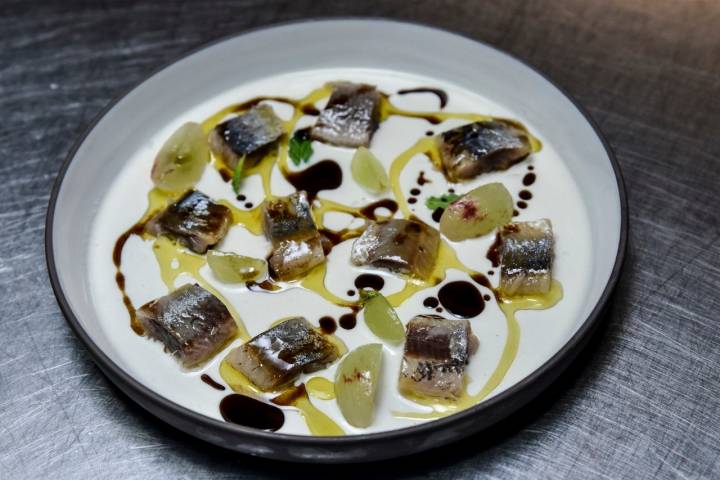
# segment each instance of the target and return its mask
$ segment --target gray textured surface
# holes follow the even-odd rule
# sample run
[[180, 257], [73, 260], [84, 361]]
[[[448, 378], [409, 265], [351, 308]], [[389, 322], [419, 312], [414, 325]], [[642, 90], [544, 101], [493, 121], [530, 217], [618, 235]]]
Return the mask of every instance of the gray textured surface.
[[0, 478], [184, 478], [237, 478], [329, 472], [326, 468], [277, 464], [215, 449], [160, 423], [136, 406], [102, 376], [62, 318], [49, 286], [43, 255], [44, 218], [52, 180], [71, 145], [104, 105], [155, 69], [196, 45], [254, 26], [295, 18], [331, 15], [381, 15], [424, 22], [452, 29], [511, 51], [547, 73], [585, 105], [604, 130], [622, 165], [629, 193], [631, 237], [625, 270], [603, 327], [574, 368], [529, 408], [488, 432], [419, 458], [342, 469], [343, 476], [403, 476], [419, 478], [719, 478], [720, 472], [720, 338], [717, 315], [720, 310], [720, 209], [716, 206], [720, 174], [720, 3], [708, 1], [615, 0], [603, 5], [570, 1], [553, 3], [513, 1], [371, 2], [254, 1], [160, 2], [34, 2], [5, 0], [0, 3], [0, 216], [0, 462]]

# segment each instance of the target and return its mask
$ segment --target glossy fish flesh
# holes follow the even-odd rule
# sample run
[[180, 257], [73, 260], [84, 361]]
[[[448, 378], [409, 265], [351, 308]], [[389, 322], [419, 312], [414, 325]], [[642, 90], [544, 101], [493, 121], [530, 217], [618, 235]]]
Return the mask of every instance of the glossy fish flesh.
[[501, 265], [500, 288], [503, 294], [508, 296], [542, 294], [547, 293], [551, 288], [554, 238], [551, 223], [547, 218], [534, 221], [511, 223], [500, 228], [499, 232], [501, 241], [500, 250]]
[[530, 138], [526, 130], [518, 124], [500, 120], [491, 120], [472, 123], [445, 132], [437, 136], [444, 173], [449, 180], [455, 182], [473, 178], [483, 173], [498, 170], [505, 170], [526, 157], [531, 153], [531, 147]]
[[214, 203], [209, 197], [198, 191], [190, 190], [177, 201], [151, 219], [145, 227], [146, 231], [156, 236], [165, 235], [177, 240], [183, 245], [193, 251], [200, 254], [205, 253], [207, 249], [219, 243], [227, 233], [232, 221], [232, 215], [230, 209], [222, 205]]
[[354, 242], [351, 253], [351, 262], [356, 265], [387, 269], [394, 272], [426, 279], [431, 275], [437, 259], [440, 242], [440, 236], [437, 230], [421, 222], [399, 219], [393, 219], [388, 221], [370, 223], [361, 236]]
[[282, 280], [290, 280], [298, 278], [320, 264], [325, 261], [320, 235], [313, 220], [310, 206], [306, 192], [302, 191], [294, 193], [287, 197], [280, 197], [265, 201], [263, 205], [263, 224], [265, 235], [273, 243], [273, 252], [268, 260], [273, 277]]
[[448, 320], [436, 315], [417, 315], [407, 325], [406, 341], [399, 380], [400, 393], [443, 398], [457, 398], [463, 393], [463, 376], [470, 357], [478, 349], [478, 340], [472, 332], [469, 320]]
[[263, 149], [279, 139], [284, 133], [283, 121], [275, 113], [272, 107], [266, 104], [259, 104], [246, 112], [218, 125], [210, 132], [209, 139], [210, 146], [214, 154], [220, 157], [230, 168], [234, 170], [240, 158], [245, 156], [254, 163], [257, 159], [255, 154], [260, 153]]
[[227, 360], [232, 367], [241, 372], [257, 387], [265, 391], [277, 390], [291, 383], [302, 373], [310, 373], [321, 369], [336, 360], [339, 355], [337, 348], [319, 333], [315, 331], [310, 323], [303, 317], [297, 317], [286, 320], [258, 335], [228, 354]]
[[337, 82], [333, 85], [333, 91], [325, 107], [320, 114], [316, 123], [311, 129], [311, 137], [316, 140], [333, 145], [356, 148], [362, 146], [368, 147], [372, 137], [379, 124], [381, 96], [375, 86], [348, 82]]
[[184, 367], [191, 368], [204, 363], [231, 341], [237, 335], [237, 324], [225, 305], [211, 293], [200, 286], [187, 284], [177, 289], [169, 294], [145, 304], [135, 312], [147, 336], [163, 343], [166, 351], [177, 357]]

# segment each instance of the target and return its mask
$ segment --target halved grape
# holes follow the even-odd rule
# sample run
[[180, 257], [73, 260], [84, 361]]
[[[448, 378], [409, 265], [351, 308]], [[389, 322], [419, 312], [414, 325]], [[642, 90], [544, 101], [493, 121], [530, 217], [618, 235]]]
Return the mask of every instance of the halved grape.
[[386, 191], [389, 186], [389, 178], [382, 164], [371, 151], [364, 147], [359, 147], [356, 151], [351, 162], [351, 171], [353, 179], [363, 188], [374, 194], [378, 195]]
[[159, 188], [166, 191], [180, 192], [188, 189], [195, 185], [202, 175], [204, 169], [210, 158], [210, 152], [206, 137], [199, 123], [189, 122], [178, 128], [162, 146], [155, 159], [151, 173], [151, 177], [155, 185]]
[[368, 344], [357, 348], [348, 354], [342, 361], [337, 369], [335, 379], [335, 392], [338, 406], [346, 420], [353, 426], [363, 428], [370, 426], [374, 420], [375, 398], [378, 385], [382, 360], [382, 344]]
[[207, 261], [214, 275], [223, 282], [232, 283], [239, 283], [258, 280], [267, 276], [267, 265], [266, 261], [236, 254], [210, 250], [207, 255]]
[[455, 201], [446, 208], [440, 220], [440, 230], [449, 240], [458, 241], [480, 236], [489, 233], [498, 227], [507, 223], [511, 220], [513, 212], [513, 200], [507, 189], [500, 183], [491, 183], [475, 188]]
[[365, 322], [370, 330], [378, 337], [389, 342], [399, 344], [405, 339], [405, 330], [402, 323], [394, 309], [383, 295], [373, 290], [363, 289], [360, 293], [365, 302], [363, 309]]

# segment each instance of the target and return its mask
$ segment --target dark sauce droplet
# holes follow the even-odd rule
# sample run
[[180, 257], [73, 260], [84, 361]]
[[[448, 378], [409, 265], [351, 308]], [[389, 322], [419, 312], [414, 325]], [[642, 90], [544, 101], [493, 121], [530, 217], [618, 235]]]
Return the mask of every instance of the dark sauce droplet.
[[224, 182], [229, 182], [232, 178], [232, 172], [228, 169], [224, 167], [220, 167], [218, 171], [220, 175]]
[[327, 159], [319, 162], [301, 171], [288, 173], [286, 179], [294, 186], [296, 190], [304, 190], [308, 193], [308, 198], [311, 202], [316, 197], [319, 191], [337, 189], [342, 184], [343, 178], [342, 170], [338, 163], [332, 160]]
[[304, 105], [302, 108], [302, 112], [307, 115], [315, 116], [319, 115], [320, 112], [315, 106], [311, 105]]
[[448, 191], [450, 193], [455, 193], [455, 189], [453, 188], [449, 188]]
[[427, 136], [431, 136], [434, 135], [434, 132], [431, 130], [429, 130], [425, 132], [426, 137]]
[[261, 430], [276, 431], [282, 427], [284, 423], [284, 415], [281, 409], [275, 406], [260, 401], [250, 397], [238, 394], [230, 394], [222, 399], [220, 403], [220, 411], [222, 416], [226, 421], [240, 425]]
[[410, 194], [414, 196], [418, 196], [421, 194], [421, 190], [417, 188], [413, 188], [410, 190]]
[[226, 389], [225, 386], [224, 386], [217, 382], [208, 375], [206, 374], [202, 374], [200, 378], [205, 383], [214, 389], [222, 391]]
[[383, 199], [372, 203], [365, 206], [360, 209], [360, 213], [365, 217], [371, 220], [377, 220], [376, 210], [382, 208], [386, 209], [393, 215], [397, 212], [398, 208], [398, 203], [391, 199]]
[[500, 265], [500, 249], [502, 244], [502, 240], [499, 234], [500, 233], [496, 233], [495, 239], [488, 249], [486, 254], [486, 258], [491, 262], [493, 267], [496, 268]]
[[236, 197], [238, 201], [242, 201], [241, 202], [246, 200], [246, 196], [242, 194], [240, 194]]
[[324, 316], [319, 319], [319, 324], [322, 332], [326, 334], [330, 334], [334, 333], [337, 329], [337, 323], [332, 317], [328, 316]]
[[527, 208], [528, 204], [524, 201], [523, 202], [522, 200], [517, 202], [517, 206], [522, 209], [523, 209]]
[[359, 290], [366, 288], [370, 288], [379, 291], [383, 289], [385, 281], [381, 276], [373, 274], [362, 274], [355, 278], [354, 285]]
[[349, 296], [354, 296], [356, 294], [355, 290], [349, 290], [345, 293]]
[[534, 170], [534, 166], [532, 165], [528, 165], [527, 168], [529, 171], [533, 171]]
[[519, 193], [519, 197], [523, 200], [528, 200], [532, 199], [532, 193], [528, 190], [521, 190]]
[[486, 302], [491, 300], [491, 296], [487, 294], [486, 294], [482, 296], [484, 297], [483, 298]]
[[477, 288], [469, 282], [465, 281], [456, 281], [445, 284], [439, 291], [438, 298], [443, 307], [451, 313], [456, 316], [464, 318], [470, 318], [479, 315], [484, 309], [485, 303], [482, 296]]
[[411, 204], [415, 204], [417, 202], [417, 198], [413, 197], [409, 197], [407, 200], [408, 203]]
[[356, 326], [357, 320], [355, 311], [351, 313], [343, 314], [339, 319], [339, 323], [342, 328], [348, 330], [352, 329]]
[[416, 181], [418, 185], [422, 186], [428, 183], [432, 183], [431, 180], [430, 180], [425, 177], [425, 173], [424, 171], [420, 171], [419, 173]]
[[480, 285], [489, 289], [492, 289], [492, 286], [488, 278], [483, 275], [484, 274], [478, 273], [474, 273], [471, 277], [476, 283]]
[[433, 211], [432, 216], [433, 221], [438, 222], [439, 222], [444, 212], [444, 209], [442, 208], [437, 208]]
[[490, 270], [486, 273], [491, 276], [494, 275], [495, 271], [494, 273], [494, 270]]
[[251, 202], [246, 202], [244, 205], [245, 208], [247, 209], [251, 209], [253, 207], [253, 203]]
[[513, 212], [513, 217], [517, 217], [519, 215], [519, 211], [516, 209], [514, 209]]
[[423, 304], [426, 308], [434, 308], [438, 307], [439, 303], [438, 299], [434, 297], [428, 297], [424, 299]]
[[528, 186], [532, 185], [535, 182], [536, 178], [536, 174], [532, 173], [529, 173], [524, 176], [523, 181], [523, 185]]
[[418, 87], [420, 88], [398, 90], [400, 91], [396, 92], [400, 95], [404, 95], [414, 93], [429, 93], [433, 94], [438, 97], [440, 105], [440, 109], [442, 109], [447, 105], [448, 97], [447, 93], [443, 90], [437, 88], [425, 87]]
[[442, 307], [439, 307], [435, 309], [437, 311], [435, 312], [442, 313], [444, 311]]

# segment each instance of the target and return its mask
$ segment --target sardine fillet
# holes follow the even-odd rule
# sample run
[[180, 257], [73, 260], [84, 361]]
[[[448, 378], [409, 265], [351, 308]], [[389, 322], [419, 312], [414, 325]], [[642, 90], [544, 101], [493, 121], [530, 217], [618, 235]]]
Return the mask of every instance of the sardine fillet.
[[135, 312], [147, 336], [163, 343], [166, 351], [177, 357], [184, 367], [190, 368], [203, 364], [237, 335], [237, 326], [235, 321], [225, 305], [210, 292], [197, 285], [185, 285], [167, 295], [147, 303]]
[[500, 248], [501, 258], [500, 290], [507, 296], [542, 294], [546, 293], [551, 289], [554, 239], [551, 222], [545, 218], [537, 221], [512, 223], [501, 227], [500, 232], [501, 244]]

